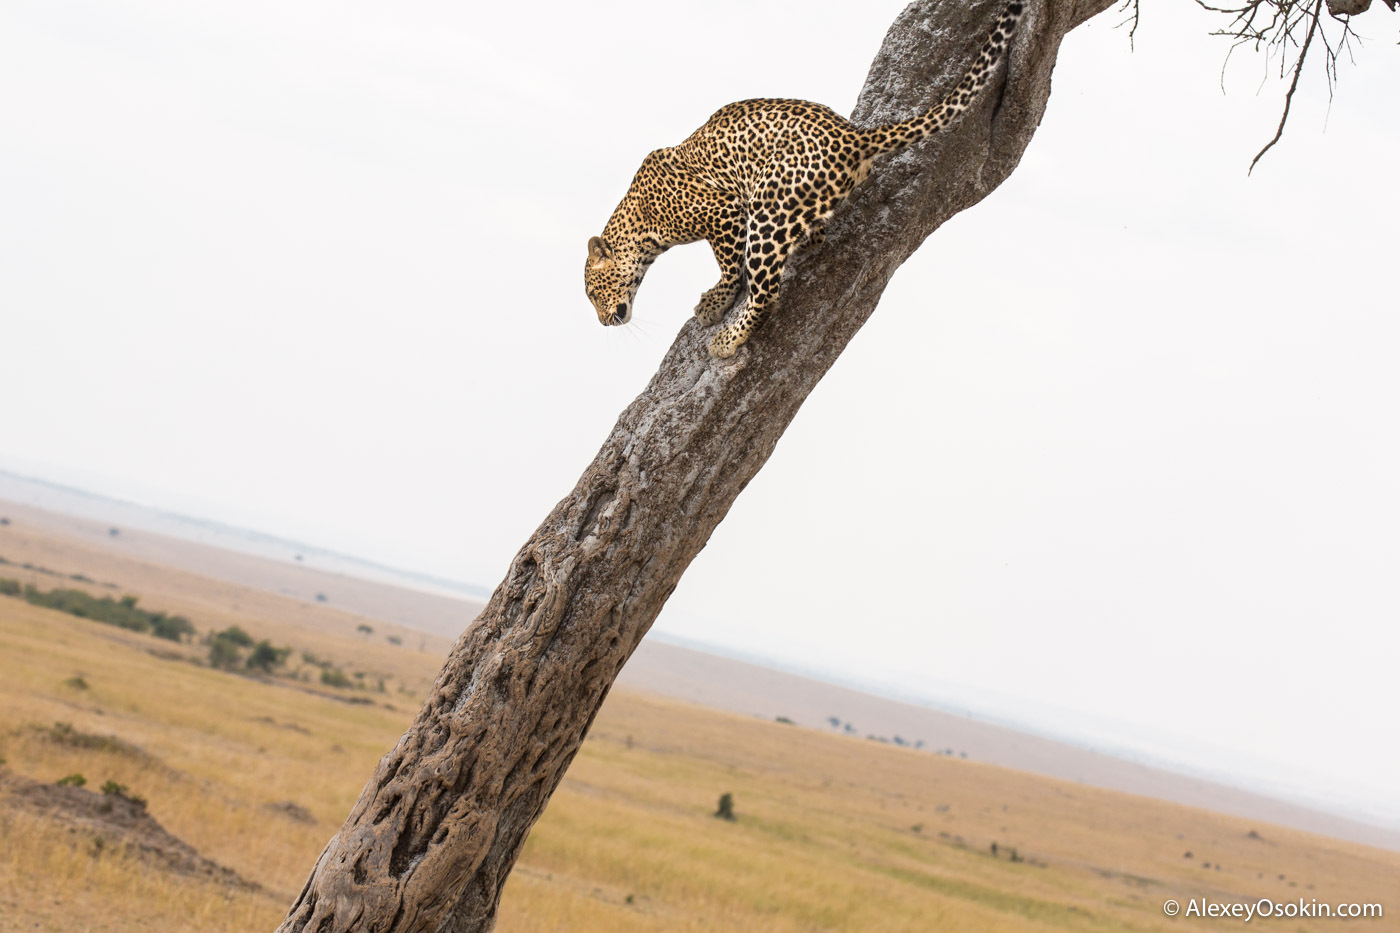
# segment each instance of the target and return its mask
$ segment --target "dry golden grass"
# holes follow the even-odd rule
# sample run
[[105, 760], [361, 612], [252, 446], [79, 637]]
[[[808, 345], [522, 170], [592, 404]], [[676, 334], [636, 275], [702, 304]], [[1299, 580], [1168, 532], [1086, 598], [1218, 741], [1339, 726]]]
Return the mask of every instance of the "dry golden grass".
[[[720, 713], [648, 696], [618, 692], [609, 699], [583, 749], [530, 840], [505, 892], [499, 928], [504, 932], [741, 930], [976, 931], [1207, 929], [1241, 921], [1167, 919], [1160, 908], [1164, 899], [1376, 901], [1400, 911], [1400, 855], [975, 763]], [[94, 787], [111, 778], [148, 799], [150, 813], [170, 832], [264, 889], [254, 891], [166, 873], [0, 798], [0, 930], [241, 931], [272, 929], [374, 766], [409, 721], [446, 645], [405, 633], [403, 647], [356, 634], [353, 615], [132, 562], [54, 538], [3, 531], [0, 556], [111, 582], [149, 606], [187, 614], [202, 631], [237, 623], [253, 634], [389, 678], [392, 688], [369, 705], [352, 705], [294, 684], [261, 681], [212, 670], [171, 654], [171, 644], [0, 597], [0, 752], [10, 773], [46, 782], [80, 771]], [[53, 741], [46, 729], [61, 720], [82, 733], [115, 736], [127, 745], [85, 750]], [[1387, 919], [1275, 921], [1282, 930], [1397, 930]], [[721, 793], [733, 793], [739, 819], [731, 823], [710, 816]], [[307, 809], [316, 821], [307, 825], [267, 808], [288, 801]], [[45, 574], [31, 579], [44, 588], [66, 584]], [[66, 683], [80, 674], [87, 690]]]

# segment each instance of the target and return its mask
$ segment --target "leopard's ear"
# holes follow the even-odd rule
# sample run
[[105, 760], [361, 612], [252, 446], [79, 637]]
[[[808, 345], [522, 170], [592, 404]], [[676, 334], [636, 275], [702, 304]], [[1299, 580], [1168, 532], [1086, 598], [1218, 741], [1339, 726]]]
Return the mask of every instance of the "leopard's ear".
[[605, 258], [611, 258], [612, 252], [609, 250], [600, 237], [594, 236], [589, 240], [588, 245], [590, 259], [595, 262], [599, 261]]

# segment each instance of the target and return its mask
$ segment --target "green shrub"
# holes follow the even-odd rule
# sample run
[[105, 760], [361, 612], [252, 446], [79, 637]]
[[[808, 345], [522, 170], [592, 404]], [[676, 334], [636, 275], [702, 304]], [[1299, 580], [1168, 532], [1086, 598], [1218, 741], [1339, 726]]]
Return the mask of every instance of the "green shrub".
[[255, 645], [246, 662], [247, 668], [251, 670], [260, 670], [266, 673], [271, 673], [275, 667], [279, 667], [284, 663], [291, 650], [290, 648], [274, 648], [268, 640], [262, 640]]
[[216, 634], [214, 638], [222, 638], [239, 647], [247, 648], [254, 646], [254, 639], [245, 631], [235, 624]]
[[22, 588], [19, 582], [11, 579], [0, 578], [0, 595], [11, 596], [18, 596], [22, 593]]
[[238, 645], [223, 634], [219, 634], [210, 641], [209, 662], [211, 667], [224, 670], [231, 670], [240, 666], [243, 662], [243, 657]]
[[80, 674], [64, 681], [64, 686], [79, 690], [87, 690], [90, 686], [86, 680]]
[[[149, 633], [168, 640], [181, 641], [184, 635], [192, 635], [195, 630], [188, 620], [178, 616], [168, 616], [162, 612], [150, 612], [139, 607], [137, 597], [127, 595], [116, 601], [109, 596], [95, 597], [85, 591], [59, 588], [46, 593], [31, 585], [23, 587], [23, 597], [33, 605], [52, 609], [82, 618], [138, 632]], [[19, 595], [3, 584], [14, 582], [0, 580], [0, 594]]]
[[340, 668], [334, 668], [328, 667], [322, 669], [320, 678], [322, 684], [337, 688], [346, 688], [351, 687], [353, 683]]
[[73, 748], [123, 755], [136, 758], [146, 757], [146, 753], [138, 747], [114, 735], [101, 735], [80, 731], [69, 722], [59, 721], [48, 727], [36, 725], [32, 727], [48, 741]]
[[148, 802], [143, 798], [129, 793], [127, 786], [109, 779], [101, 786], [102, 795], [120, 798], [129, 801], [143, 810]]
[[736, 820], [733, 804], [733, 795], [730, 793], [723, 793], [719, 800], [717, 811], [713, 815], [717, 818], [732, 821]]
[[61, 778], [56, 782], [58, 786], [69, 786], [80, 787], [84, 786], [87, 782], [86, 778], [80, 773], [74, 773]]
[[181, 616], [168, 616], [163, 613], [158, 612], [151, 615], [152, 633], [157, 637], [172, 641], [179, 642], [183, 641], [186, 635], [192, 636], [197, 632], [189, 620]]

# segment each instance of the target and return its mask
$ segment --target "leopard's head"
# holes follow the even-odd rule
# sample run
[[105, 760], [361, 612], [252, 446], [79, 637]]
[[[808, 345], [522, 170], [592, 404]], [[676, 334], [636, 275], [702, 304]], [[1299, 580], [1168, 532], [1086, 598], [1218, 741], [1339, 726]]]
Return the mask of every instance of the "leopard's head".
[[605, 326], [626, 324], [630, 319], [635, 295], [645, 269], [635, 245], [629, 242], [610, 243], [595, 235], [589, 241], [584, 277], [586, 294], [593, 306], [600, 322]]

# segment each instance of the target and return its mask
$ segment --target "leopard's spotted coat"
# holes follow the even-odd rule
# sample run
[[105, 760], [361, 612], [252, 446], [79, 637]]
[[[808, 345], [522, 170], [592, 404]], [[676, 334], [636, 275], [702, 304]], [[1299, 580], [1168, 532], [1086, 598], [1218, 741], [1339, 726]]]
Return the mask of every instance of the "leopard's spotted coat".
[[773, 309], [785, 262], [799, 246], [821, 244], [823, 224], [841, 201], [870, 173], [873, 160], [944, 129], [969, 107], [1002, 56], [1023, 10], [1023, 0], [1011, 0], [964, 78], [937, 105], [907, 121], [862, 130], [823, 105], [797, 100], [755, 99], [726, 105], [680, 145], [650, 152], [600, 236], [589, 240], [585, 274], [586, 293], [603, 325], [623, 324], [630, 320], [636, 291], [652, 261], [670, 247], [703, 239], [710, 243], [722, 272], [719, 282], [704, 294], [694, 312], [703, 325], [718, 324], [747, 281], [747, 303], [736, 321], [717, 331], [708, 345], [713, 357], [730, 358]]

